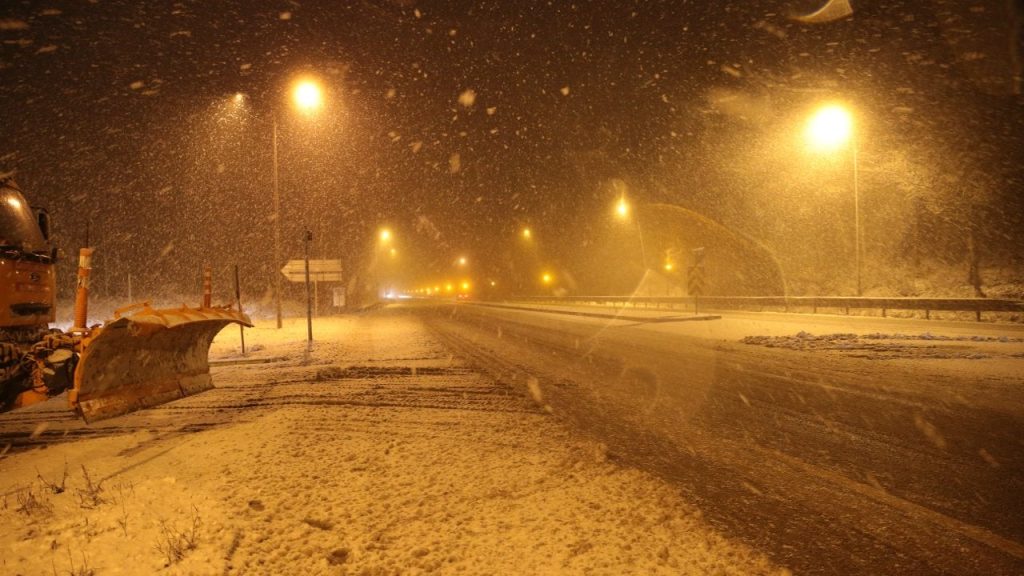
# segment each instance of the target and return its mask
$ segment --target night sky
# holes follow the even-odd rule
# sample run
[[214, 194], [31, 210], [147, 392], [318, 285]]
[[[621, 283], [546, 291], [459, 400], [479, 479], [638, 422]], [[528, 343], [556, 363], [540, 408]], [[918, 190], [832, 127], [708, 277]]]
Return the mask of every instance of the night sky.
[[[51, 209], [60, 245], [70, 256], [89, 238], [112, 293], [129, 271], [150, 292], [190, 290], [198, 283], [198, 266], [205, 261], [223, 275], [236, 262], [255, 293], [268, 284], [271, 255], [271, 127], [278, 120], [285, 258], [300, 257], [302, 228], [315, 231], [314, 256], [343, 259], [351, 271], [373, 262], [374, 231], [383, 224], [394, 228], [402, 262], [384, 271], [410, 287], [447, 276], [458, 254], [471, 257], [475, 281], [532, 274], [538, 265], [571, 272], [580, 291], [615, 292], [635, 279], [637, 263], [609, 266], [605, 258], [625, 258], [631, 242], [608, 231], [610, 205], [624, 185], [636, 202], [675, 204], [701, 212], [781, 252], [800, 234], [778, 220], [783, 213], [821, 220], [810, 201], [801, 210], [770, 203], [799, 185], [811, 191], [843, 186], [841, 176], [806, 183], [781, 143], [816, 103], [836, 98], [857, 108], [866, 186], [878, 193], [877, 211], [918, 210], [915, 221], [950, 237], [935, 260], [954, 264], [963, 219], [992, 218], [983, 225], [993, 261], [1020, 262], [1022, 199], [1020, 61], [1020, 4], [1001, 2], [853, 2], [854, 15], [830, 23], [801, 22], [825, 0], [721, 2], [442, 2], [402, 0], [374, 2], [153, 2], [57, 0], [46, 2], [5, 2], [0, 11], [0, 172], [13, 173], [32, 202]], [[315, 118], [300, 118], [287, 104], [287, 88], [302, 75], [316, 76], [328, 90], [324, 110]], [[517, 230], [524, 224], [536, 230], [540, 254], [517, 256]], [[906, 245], [898, 238], [872, 248], [880, 253]], [[799, 272], [807, 263], [795, 256], [786, 265]], [[243, 109], [230, 104], [235, 93], [246, 95]]]

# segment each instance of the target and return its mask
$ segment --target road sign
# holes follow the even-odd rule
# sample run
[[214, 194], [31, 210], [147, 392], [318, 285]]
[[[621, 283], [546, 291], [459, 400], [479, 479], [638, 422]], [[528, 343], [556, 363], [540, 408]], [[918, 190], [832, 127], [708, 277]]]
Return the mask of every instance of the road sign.
[[337, 308], [346, 308], [346, 287], [335, 287], [332, 291], [332, 305]]
[[688, 291], [694, 300], [694, 314], [699, 314], [699, 297], [703, 295], [704, 287], [704, 261], [705, 249], [701, 247], [692, 250], [693, 258], [693, 265], [688, 268]]
[[[313, 282], [339, 282], [343, 281], [342, 272], [342, 265], [340, 260], [332, 259], [327, 259], [313, 260], [312, 258], [309, 262], [309, 279]], [[291, 282], [305, 282], [305, 261], [301, 259], [289, 260], [280, 272]]]
[[687, 279], [688, 291], [690, 295], [695, 296], [703, 295], [704, 285], [704, 248], [697, 248], [692, 251], [694, 264], [688, 268], [688, 275]]
[[690, 267], [688, 277], [688, 293], [692, 296], [699, 296], [703, 294], [704, 285], [703, 282], [703, 269], [696, 267]]

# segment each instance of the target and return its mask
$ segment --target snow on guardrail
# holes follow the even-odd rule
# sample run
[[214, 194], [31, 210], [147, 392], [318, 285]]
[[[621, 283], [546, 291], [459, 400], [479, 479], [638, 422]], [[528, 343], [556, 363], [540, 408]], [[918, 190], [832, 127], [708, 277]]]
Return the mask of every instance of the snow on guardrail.
[[[775, 296], [753, 297], [701, 296], [700, 307], [708, 309], [731, 309], [748, 310], [781, 309], [786, 312], [796, 312], [809, 308], [815, 314], [820, 309], [843, 309], [848, 314], [850, 309], [866, 309], [881, 310], [884, 317], [889, 310], [906, 310], [923, 311], [928, 319], [933, 311], [956, 312], [973, 312], [979, 322], [983, 312], [1024, 313], [1024, 301], [1004, 299], [972, 298], [863, 297], [798, 296], [794, 297]], [[634, 306], [638, 305], [680, 307], [685, 308], [693, 304], [693, 297], [577, 296], [532, 296], [512, 298], [508, 301], [521, 302], [562, 304], [584, 304], [608, 306]]]

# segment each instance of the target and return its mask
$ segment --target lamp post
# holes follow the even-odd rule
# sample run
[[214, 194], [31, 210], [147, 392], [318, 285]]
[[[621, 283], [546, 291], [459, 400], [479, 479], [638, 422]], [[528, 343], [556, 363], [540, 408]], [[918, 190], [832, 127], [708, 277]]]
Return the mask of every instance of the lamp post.
[[280, 218], [281, 214], [280, 207], [278, 149], [278, 127], [275, 113], [272, 129], [272, 153], [273, 223], [274, 261], [272, 272], [276, 278], [275, 292], [276, 324], [277, 329], [282, 328], [282, 305], [281, 301], [282, 283], [282, 275], [277, 268], [281, 263], [281, 243]]
[[807, 139], [816, 150], [831, 151], [839, 148], [848, 142], [850, 146], [852, 158], [855, 239], [854, 254], [856, 277], [856, 296], [862, 296], [862, 267], [861, 263], [862, 241], [859, 201], [858, 146], [852, 113], [846, 108], [837, 104], [830, 104], [821, 108], [809, 118], [806, 130]]
[[[272, 173], [274, 258], [273, 271], [276, 277], [275, 292], [276, 325], [279, 330], [282, 326], [282, 275], [277, 268], [282, 265], [281, 242], [281, 210], [280, 201], [278, 137], [278, 122], [276, 112], [272, 120]], [[309, 114], [319, 109], [323, 102], [322, 91], [320, 87], [314, 80], [304, 79], [295, 84], [292, 91], [293, 102], [300, 111]]]

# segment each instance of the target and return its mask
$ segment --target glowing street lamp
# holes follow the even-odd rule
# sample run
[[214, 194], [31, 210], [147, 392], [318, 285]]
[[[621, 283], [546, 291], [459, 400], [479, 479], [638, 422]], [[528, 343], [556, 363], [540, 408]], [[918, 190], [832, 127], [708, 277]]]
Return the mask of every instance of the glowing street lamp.
[[314, 80], [306, 79], [298, 82], [293, 89], [293, 99], [298, 109], [304, 112], [312, 112], [317, 110], [323, 106], [323, 95], [320, 86]]
[[541, 277], [541, 280], [544, 285], [550, 285], [553, 281], [553, 277], [550, 273], [544, 272]]
[[385, 244], [390, 242], [392, 238], [392, 232], [387, 228], [382, 228], [379, 232], [379, 238], [380, 242]]
[[522, 233], [521, 231], [522, 237], [526, 240], [530, 240], [532, 237], [532, 232], [530, 228], [526, 227], [527, 228], [523, 228]]
[[619, 199], [615, 206], [615, 213], [620, 219], [624, 219], [628, 217], [630, 211], [630, 207], [628, 202], [623, 194]]
[[807, 123], [805, 135], [810, 146], [814, 151], [832, 152], [849, 143], [852, 156], [854, 206], [856, 293], [857, 297], [862, 294], [862, 268], [861, 264], [862, 240], [860, 217], [858, 177], [858, 149], [853, 114], [846, 108], [837, 104], [830, 104], [821, 108], [811, 116]]
[[467, 266], [467, 261], [466, 257], [459, 257], [457, 261], [458, 266], [463, 267]]
[[853, 121], [851, 113], [845, 108], [836, 104], [831, 104], [820, 109], [812, 115], [807, 124], [806, 131], [807, 140], [817, 150], [832, 151], [841, 147], [853, 137]]
[[[614, 207], [614, 212], [617, 218], [624, 221], [628, 221], [631, 211], [631, 207], [623, 191]], [[642, 268], [647, 269], [645, 248], [641, 226], [639, 218], [639, 212], [634, 219], [636, 226], [640, 246], [642, 262]]]
[[[282, 305], [281, 301], [282, 285], [282, 274], [276, 272], [276, 268], [281, 265], [282, 260], [281, 249], [281, 214], [279, 181], [278, 128], [277, 113], [274, 112], [272, 122], [272, 179], [273, 199], [274, 265], [276, 280], [275, 294], [276, 324], [279, 330], [282, 326]], [[292, 88], [292, 104], [299, 110], [307, 114], [311, 114], [321, 108], [323, 104], [322, 89], [312, 80], [307, 79], [299, 82]], [[235, 103], [241, 105], [246, 98], [240, 93], [234, 96]]]

